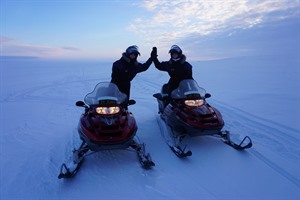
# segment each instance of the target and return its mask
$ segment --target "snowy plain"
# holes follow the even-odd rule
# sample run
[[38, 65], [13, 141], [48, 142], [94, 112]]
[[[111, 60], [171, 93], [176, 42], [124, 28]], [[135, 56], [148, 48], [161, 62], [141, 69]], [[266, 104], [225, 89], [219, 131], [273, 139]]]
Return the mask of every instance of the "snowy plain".
[[168, 80], [167, 74], [159, 71], [152, 64], [146, 72], [137, 75], [132, 84], [131, 98], [136, 100], [136, 104], [129, 107], [136, 118], [138, 125], [138, 137], [146, 144], [146, 148], [156, 165], [151, 171], [142, 169], [134, 152], [130, 150], [113, 150], [100, 152], [87, 157], [79, 172], [73, 179], [61, 180], [57, 178], [60, 166], [71, 154], [72, 149], [80, 144], [76, 128], [83, 109], [75, 106], [75, 102], [83, 99], [86, 94], [92, 91], [99, 81], [110, 81], [111, 62], [83, 61], [74, 62], [66, 61], [52, 61], [37, 59], [1, 59], [1, 94], [0, 103], [1, 107], [0, 158], [0, 196], [0, 200], [21, 199], [41, 200], [46, 199], [164, 199], [275, 199], [300, 200], [300, 104], [300, 86], [299, 55], [262, 56], [246, 57], [200, 62], [192, 62], [194, 75], [194, 79], [212, 95], [207, 101], [221, 111], [225, 122], [224, 130], [229, 130], [235, 139], [240, 139], [247, 135], [252, 138], [253, 148], [241, 152], [235, 150], [216, 138], [207, 136], [194, 138], [190, 143], [193, 156], [183, 159], [176, 157], [163, 141], [157, 121], [157, 103], [152, 94], [159, 92], [161, 85]]

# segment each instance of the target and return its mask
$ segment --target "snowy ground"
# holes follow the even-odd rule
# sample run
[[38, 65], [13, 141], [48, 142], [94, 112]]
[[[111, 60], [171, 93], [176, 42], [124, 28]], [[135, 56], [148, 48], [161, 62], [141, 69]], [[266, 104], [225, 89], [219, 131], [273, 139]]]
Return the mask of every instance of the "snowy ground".
[[153, 65], [144, 73], [138, 75], [132, 83], [132, 98], [138, 102], [129, 108], [135, 116], [138, 124], [138, 137], [146, 143], [146, 147], [156, 165], [152, 170], [145, 170], [140, 167], [135, 153], [129, 150], [115, 150], [100, 152], [87, 157], [78, 174], [71, 180], [57, 180], [60, 165], [71, 155], [71, 150], [80, 143], [76, 128], [82, 109], [74, 105], [77, 100], [82, 100], [86, 93], [90, 92], [99, 81], [110, 80], [111, 63], [91, 62], [64, 62], [42, 61], [34, 59], [22, 60], [1, 60], [1, 114], [0, 151], [1, 159], [0, 200], [17, 199], [138, 199], [287, 199], [300, 200], [300, 137], [299, 112], [300, 92], [299, 58], [295, 56], [259, 56], [217, 61], [193, 62], [195, 80], [213, 96], [207, 101], [220, 110], [223, 115], [226, 125], [225, 129], [230, 130], [233, 138], [237, 139], [247, 135], [252, 138], [254, 145], [251, 149], [241, 152], [234, 150], [217, 139], [209, 137], [194, 138], [191, 142], [192, 156], [185, 159], [180, 159], [174, 155], [161, 138], [157, 121], [157, 104], [152, 94], [158, 92], [162, 84], [168, 80], [167, 74], [156, 70]]

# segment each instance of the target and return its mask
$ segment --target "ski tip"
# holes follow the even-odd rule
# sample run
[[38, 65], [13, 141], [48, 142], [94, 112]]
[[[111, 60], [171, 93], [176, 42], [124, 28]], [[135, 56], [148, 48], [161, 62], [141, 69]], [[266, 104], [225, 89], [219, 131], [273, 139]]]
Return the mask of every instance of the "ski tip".
[[58, 175], [58, 179], [61, 179], [70, 178], [74, 175], [70, 174], [65, 174], [61, 173]]
[[143, 168], [148, 170], [149, 169], [153, 169], [151, 168], [155, 166], [155, 163], [152, 161], [148, 161], [150, 162], [144, 163], [142, 164]]
[[186, 156], [192, 156], [192, 151], [188, 151], [186, 154]]

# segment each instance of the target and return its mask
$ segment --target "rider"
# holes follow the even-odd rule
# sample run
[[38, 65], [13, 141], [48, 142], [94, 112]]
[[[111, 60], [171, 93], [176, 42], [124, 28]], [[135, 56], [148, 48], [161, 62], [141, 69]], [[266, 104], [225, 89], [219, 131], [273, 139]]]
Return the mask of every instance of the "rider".
[[128, 47], [124, 53], [122, 53], [122, 57], [118, 60], [114, 62], [112, 67], [111, 82], [116, 84], [121, 92], [125, 93], [128, 98], [129, 101], [130, 95], [131, 82], [138, 72], [139, 73], [145, 71], [149, 68], [152, 63], [152, 59], [151, 57], [144, 63], [143, 64], [137, 61], [137, 58], [140, 53], [138, 50], [138, 46], [134, 45]]
[[168, 72], [170, 78], [167, 84], [167, 91], [166, 91], [169, 96], [172, 91], [178, 87], [180, 82], [185, 79], [193, 79], [192, 72], [192, 65], [186, 61], [186, 57], [182, 52], [181, 48], [180, 47], [176, 45], [172, 45], [169, 51], [171, 57], [169, 61], [165, 61], [161, 62], [157, 59], [157, 48], [153, 46], [153, 49], [151, 53], [151, 56], [154, 62], [156, 68], [159, 70]]

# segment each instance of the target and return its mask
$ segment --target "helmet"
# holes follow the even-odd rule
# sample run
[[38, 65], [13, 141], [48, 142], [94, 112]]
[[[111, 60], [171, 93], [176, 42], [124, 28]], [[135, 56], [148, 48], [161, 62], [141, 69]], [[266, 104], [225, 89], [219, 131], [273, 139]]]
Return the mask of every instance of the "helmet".
[[130, 46], [126, 49], [126, 55], [129, 56], [131, 54], [141, 55], [140, 54], [138, 50], [138, 46], [134, 45]]
[[182, 51], [180, 47], [176, 45], [172, 45], [169, 51], [170, 54], [171, 52], [171, 54], [175, 52], [177, 52], [180, 56], [182, 53]]

